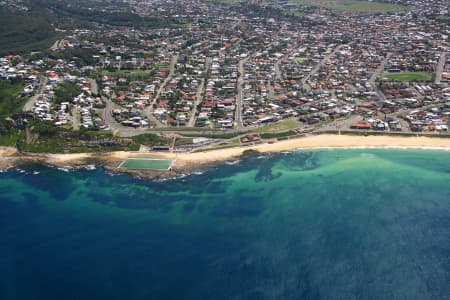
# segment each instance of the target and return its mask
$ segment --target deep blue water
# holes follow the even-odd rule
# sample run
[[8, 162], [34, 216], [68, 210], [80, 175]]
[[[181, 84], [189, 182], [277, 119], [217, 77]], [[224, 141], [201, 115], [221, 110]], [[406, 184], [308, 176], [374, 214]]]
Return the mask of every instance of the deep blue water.
[[35, 165], [21, 167], [25, 172], [15, 171], [0, 173], [0, 299], [295, 299], [450, 299], [450, 151], [372, 150], [334, 150], [306, 151], [262, 157], [249, 157], [234, 165], [221, 165], [202, 174], [163, 182], [153, 182], [122, 175], [111, 176], [102, 170], [67, 172]]

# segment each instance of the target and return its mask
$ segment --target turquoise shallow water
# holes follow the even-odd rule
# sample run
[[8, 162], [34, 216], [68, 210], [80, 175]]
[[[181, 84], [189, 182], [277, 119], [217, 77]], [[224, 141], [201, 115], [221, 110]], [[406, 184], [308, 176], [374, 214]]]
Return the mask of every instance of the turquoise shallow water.
[[316, 299], [450, 299], [450, 152], [409, 150], [368, 150], [322, 150], [246, 158], [236, 165], [221, 165], [202, 174], [163, 182], [150, 182], [123, 175], [110, 176], [102, 170], [67, 172], [35, 165], [23, 167], [26, 173], [15, 171], [0, 174], [0, 299]]

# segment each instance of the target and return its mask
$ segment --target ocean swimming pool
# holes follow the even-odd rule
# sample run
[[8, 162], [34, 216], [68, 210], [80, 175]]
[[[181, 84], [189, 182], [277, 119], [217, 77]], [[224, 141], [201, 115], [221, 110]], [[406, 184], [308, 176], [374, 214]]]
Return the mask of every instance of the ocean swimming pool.
[[130, 158], [126, 160], [118, 167], [121, 168], [127, 169], [146, 170], [169, 170], [172, 164], [172, 160], [153, 159], [151, 158]]

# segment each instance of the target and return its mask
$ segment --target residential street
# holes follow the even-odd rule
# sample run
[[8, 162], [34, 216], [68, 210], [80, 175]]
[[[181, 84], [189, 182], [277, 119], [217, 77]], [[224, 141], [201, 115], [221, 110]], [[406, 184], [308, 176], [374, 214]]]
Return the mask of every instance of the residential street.
[[312, 69], [310, 73], [301, 80], [302, 86], [304, 88], [308, 90], [309, 91], [310, 90], [309, 79], [315, 75], [317, 74], [321, 67], [325, 65], [328, 60], [329, 60], [331, 56], [333, 56], [336, 51], [338, 51], [345, 46], [347, 46], [344, 44], [342, 44], [337, 46], [333, 49], [329, 49], [331, 50], [329, 54], [328, 54]]
[[386, 100], [386, 98], [384, 94], [379, 89], [376, 84], [376, 81], [384, 71], [385, 66], [388, 61], [392, 55], [392, 53], [388, 53], [384, 60], [382, 61], [380, 65], [371, 76], [369, 80], [369, 84], [371, 85], [373, 90], [376, 92], [381, 99]]
[[77, 105], [73, 105], [72, 112], [72, 117], [73, 129], [76, 131], [78, 131], [80, 128], [79, 120], [80, 116], [78, 107]]
[[235, 119], [236, 127], [237, 131], [241, 131], [243, 127], [242, 117], [243, 97], [243, 89], [245, 70], [244, 66], [246, 62], [247, 62], [249, 58], [247, 57], [245, 58], [240, 60], [238, 66], [238, 70], [239, 76], [237, 82], [236, 114], [235, 112], [236, 118]]
[[440, 58], [438, 64], [436, 68], [435, 80], [435, 84], [439, 84], [441, 83], [442, 75], [444, 68], [447, 53], [444, 51], [443, 50], [440, 54]]
[[47, 82], [47, 78], [43, 75], [42, 74], [39, 78], [39, 82], [38, 87], [34, 96], [31, 97], [24, 106], [23, 111], [32, 111], [33, 108], [35, 104], [39, 99], [42, 95], [44, 89]]
[[[197, 107], [203, 100], [203, 96], [205, 85], [205, 77], [202, 77], [200, 81], [199, 85], [197, 89], [196, 97], [192, 112], [191, 113], [190, 119], [187, 125], [187, 127], [194, 127], [195, 125], [197, 111]], [[206, 59], [204, 74], [208, 74], [212, 61], [211, 57]]]

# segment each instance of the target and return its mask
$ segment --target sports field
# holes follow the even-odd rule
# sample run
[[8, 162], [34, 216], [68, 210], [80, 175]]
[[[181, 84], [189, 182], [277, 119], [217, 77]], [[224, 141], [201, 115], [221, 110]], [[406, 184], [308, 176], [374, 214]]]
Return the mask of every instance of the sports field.
[[387, 78], [388, 80], [395, 81], [403, 81], [407, 82], [412, 81], [431, 81], [433, 76], [432, 73], [424, 72], [402, 72], [398, 73], [389, 73], [383, 74], [383, 78]]

